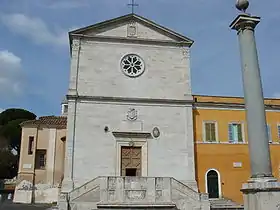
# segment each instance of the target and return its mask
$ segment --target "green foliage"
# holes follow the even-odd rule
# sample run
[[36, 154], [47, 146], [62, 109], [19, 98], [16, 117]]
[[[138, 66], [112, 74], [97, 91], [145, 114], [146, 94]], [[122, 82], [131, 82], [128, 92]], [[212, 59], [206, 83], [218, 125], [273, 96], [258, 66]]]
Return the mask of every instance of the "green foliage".
[[0, 131], [0, 136], [5, 137], [3, 138], [8, 139], [9, 143], [9, 147], [13, 148], [14, 149], [18, 152], [19, 152], [20, 145], [21, 139], [21, 128], [20, 123], [27, 120], [28, 119], [15, 119], [17, 120], [12, 120], [6, 123], [5, 125], [1, 126]]
[[21, 136], [21, 129], [20, 124], [24, 121], [36, 119], [36, 115], [26, 110], [22, 109], [17, 109], [11, 108], [13, 109], [8, 109], [0, 113], [0, 136], [5, 138], [9, 142], [9, 146], [14, 149], [19, 153], [20, 148]]
[[18, 156], [13, 154], [9, 146], [8, 140], [0, 136], [0, 179], [11, 178], [13, 178], [15, 175], [16, 177], [18, 166]]
[[[25, 121], [30, 120], [36, 119], [36, 115], [26, 110], [22, 109], [16, 109], [8, 109], [0, 113], [0, 179], [7, 178], [13, 178], [17, 174], [19, 154], [20, 153], [21, 133], [21, 128], [20, 124]], [[16, 151], [16, 154], [13, 154], [12, 150]]]
[[13, 120], [21, 119], [32, 120], [36, 118], [36, 115], [33, 113], [23, 109], [10, 108], [12, 109], [7, 109], [4, 111], [0, 113], [0, 125], [4, 125]]
[[1, 149], [0, 152], [0, 179], [12, 178], [16, 176], [18, 168], [18, 156], [13, 154], [10, 149]]

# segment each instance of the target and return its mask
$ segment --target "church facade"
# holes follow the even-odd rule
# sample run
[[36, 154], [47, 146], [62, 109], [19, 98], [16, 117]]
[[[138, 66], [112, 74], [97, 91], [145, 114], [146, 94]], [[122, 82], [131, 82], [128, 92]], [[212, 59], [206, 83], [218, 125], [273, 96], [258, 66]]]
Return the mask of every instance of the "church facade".
[[[184, 188], [192, 193], [197, 192], [197, 184], [195, 178], [192, 103], [190, 78], [189, 49], [193, 42], [188, 38], [163, 27], [135, 14], [131, 14], [73, 31], [69, 33], [72, 50], [69, 91], [67, 95], [68, 103], [67, 146], [66, 165], [62, 187], [62, 192], [69, 192], [95, 178], [106, 176], [110, 177], [111, 183], [122, 182], [117, 178], [123, 176], [132, 177], [150, 177], [151, 180], [138, 179], [133, 181], [123, 180], [129, 185], [127, 189], [131, 195], [121, 199], [119, 194], [123, 193], [115, 189], [111, 198], [101, 198], [97, 199], [109, 205], [113, 202], [126, 203], [134, 203], [134, 196], [144, 197], [141, 205], [147, 205], [154, 199], [146, 195], [149, 191], [154, 194], [154, 189], [149, 189], [149, 182], [160, 182], [160, 188], [165, 188], [164, 183], [168, 181], [168, 177], [172, 178]], [[159, 204], [176, 198], [166, 198], [162, 201], [164, 194], [155, 199], [154, 203]], [[192, 204], [194, 207], [200, 205], [200, 196], [198, 192]], [[159, 181], [156, 177], [165, 177], [166, 181]], [[142, 186], [146, 186], [146, 191], [138, 191]], [[134, 184], [139, 186], [133, 188]]]
[[[59, 142], [63, 155], [54, 156], [48, 155], [46, 161], [49, 171], [42, 182], [58, 190], [54, 193], [57, 199], [50, 198], [45, 201], [58, 202], [60, 209], [66, 209], [70, 206], [75, 209], [126, 207], [156, 207], [187, 209], [210, 209], [210, 200], [232, 200], [232, 205], [242, 204], [241, 184], [249, 178], [250, 171], [248, 155], [244, 103], [243, 98], [200, 96], [192, 95], [191, 87], [190, 50], [193, 41], [188, 38], [135, 14], [130, 14], [73, 31], [69, 33], [71, 48], [71, 63], [69, 89], [63, 110], [67, 113], [67, 126], [57, 139], [53, 140], [54, 130], [48, 135], [49, 141]], [[23, 191], [26, 182], [36, 186], [41, 182], [20, 176], [23, 172], [34, 169], [34, 174], [39, 173], [36, 167], [36, 153], [24, 156], [26, 148], [22, 145], [19, 178], [19, 183], [16, 190], [14, 201], [21, 202], [22, 200], [44, 202], [37, 196], [48, 197], [47, 188], [38, 190], [29, 188]], [[277, 153], [280, 126], [278, 127], [280, 100], [267, 98], [266, 103], [268, 123], [268, 131], [271, 135], [271, 151], [274, 172], [279, 176], [280, 157]], [[54, 162], [59, 162], [63, 172], [55, 170]], [[44, 124], [46, 132], [53, 127]], [[25, 191], [30, 193], [30, 197], [24, 197]], [[31, 124], [27, 123], [23, 129], [23, 134], [26, 128]], [[40, 137], [37, 142], [44, 141], [44, 137]], [[31, 168], [22, 169], [28, 163]], [[34, 152], [38, 149], [34, 143]], [[59, 181], [53, 177], [62, 177]], [[54, 151], [53, 146], [48, 146]], [[217, 205], [212, 201], [212, 206]], [[28, 137], [23, 135], [23, 139]]]

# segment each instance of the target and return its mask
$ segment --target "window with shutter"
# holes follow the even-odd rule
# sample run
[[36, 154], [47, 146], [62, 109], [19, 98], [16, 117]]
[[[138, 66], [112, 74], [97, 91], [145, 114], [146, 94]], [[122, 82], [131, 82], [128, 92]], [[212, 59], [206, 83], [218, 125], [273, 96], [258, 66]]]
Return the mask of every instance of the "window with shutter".
[[228, 130], [229, 142], [232, 143], [240, 143], [244, 142], [243, 136], [242, 125], [241, 123], [232, 123], [228, 125]]
[[280, 141], [280, 125], [277, 125], [278, 138]]
[[233, 128], [232, 124], [229, 124], [228, 127], [228, 131], [229, 141], [230, 143], [234, 142], [233, 132]]
[[216, 124], [213, 122], [208, 122], [204, 124], [205, 140], [205, 141], [210, 142], [215, 142], [216, 140]]
[[237, 128], [238, 142], [243, 142], [242, 129], [242, 125], [240, 124], [236, 124]]

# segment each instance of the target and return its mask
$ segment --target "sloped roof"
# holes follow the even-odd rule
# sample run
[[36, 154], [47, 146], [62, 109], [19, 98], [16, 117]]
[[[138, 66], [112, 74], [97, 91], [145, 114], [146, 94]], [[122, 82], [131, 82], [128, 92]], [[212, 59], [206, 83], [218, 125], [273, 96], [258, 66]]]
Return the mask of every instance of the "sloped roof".
[[103, 28], [107, 27], [123, 22], [133, 20], [137, 21], [157, 30], [158, 31], [163, 33], [177, 40], [182, 42], [186, 42], [192, 45], [194, 41], [189, 38], [174, 31], [158, 24], [150, 20], [138, 15], [134, 14], [129, 14], [122, 16], [105, 21], [95, 24], [85, 27], [75, 30], [69, 32], [70, 40], [71, 43], [71, 35], [74, 34], [83, 34], [88, 31], [91, 30]]
[[30, 127], [36, 126], [40, 126], [38, 125], [49, 127], [54, 127], [62, 129], [65, 129], [67, 124], [67, 117], [63, 116], [41, 116], [43, 117], [39, 117], [38, 119], [26, 121], [21, 123], [21, 127], [25, 127], [32, 126]]

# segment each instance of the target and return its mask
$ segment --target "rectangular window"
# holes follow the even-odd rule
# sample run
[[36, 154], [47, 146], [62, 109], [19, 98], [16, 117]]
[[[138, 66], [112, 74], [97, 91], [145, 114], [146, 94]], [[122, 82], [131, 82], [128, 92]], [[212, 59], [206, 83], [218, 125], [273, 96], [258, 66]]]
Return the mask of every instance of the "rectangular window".
[[68, 112], [68, 104], [66, 104], [64, 105], [63, 114], [67, 114]]
[[29, 136], [28, 149], [28, 155], [32, 155], [33, 153], [34, 138], [34, 136]]
[[206, 139], [203, 139], [207, 142], [215, 142], [217, 141], [216, 134], [216, 123], [214, 122], [206, 122], [205, 124], [204, 122], [204, 128], [205, 136], [204, 138]]
[[269, 143], [272, 143], [271, 128], [271, 126], [267, 124], [266, 127], [267, 130]]
[[234, 143], [240, 143], [244, 142], [242, 128], [242, 124], [240, 123], [233, 123], [229, 124], [228, 128], [229, 142]]
[[46, 150], [36, 150], [35, 165], [35, 169], [45, 169], [46, 163]]

